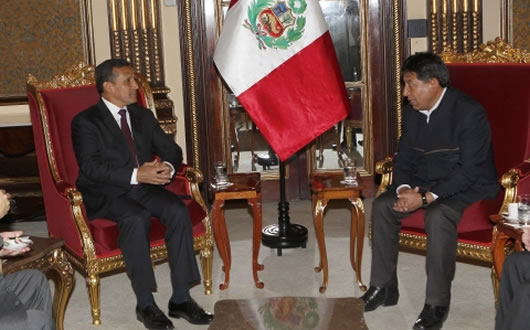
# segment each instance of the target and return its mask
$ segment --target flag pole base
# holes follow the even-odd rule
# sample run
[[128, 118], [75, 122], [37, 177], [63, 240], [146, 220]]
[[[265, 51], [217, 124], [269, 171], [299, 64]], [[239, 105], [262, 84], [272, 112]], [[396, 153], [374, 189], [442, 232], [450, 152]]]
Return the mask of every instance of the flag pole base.
[[280, 234], [280, 228], [278, 224], [275, 224], [264, 227], [262, 231], [262, 244], [268, 247], [277, 249], [277, 255], [282, 257], [282, 249], [289, 248], [297, 248], [299, 247], [306, 248], [308, 236], [308, 232], [307, 228], [301, 225], [297, 224], [290, 224], [287, 230], [286, 234]]

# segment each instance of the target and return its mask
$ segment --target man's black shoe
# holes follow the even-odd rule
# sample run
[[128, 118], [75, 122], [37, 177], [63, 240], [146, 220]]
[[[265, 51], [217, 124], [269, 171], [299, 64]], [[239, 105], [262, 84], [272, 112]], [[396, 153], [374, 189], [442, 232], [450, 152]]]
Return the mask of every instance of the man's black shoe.
[[142, 322], [147, 329], [155, 330], [164, 329], [175, 329], [172, 323], [156, 305], [150, 305], [141, 310], [140, 310], [138, 306], [136, 308], [136, 313], [138, 321]]
[[206, 311], [201, 307], [191, 298], [184, 303], [176, 304], [170, 301], [168, 305], [168, 312], [169, 316], [177, 318], [181, 317], [185, 319], [192, 324], [208, 324], [212, 322], [214, 315]]
[[443, 323], [447, 318], [449, 310], [449, 306], [436, 306], [425, 304], [424, 307], [417, 320], [416, 320], [412, 329], [417, 330], [438, 330], [442, 328]]
[[396, 305], [398, 301], [399, 296], [399, 292], [397, 288], [370, 287], [366, 293], [361, 297], [365, 304], [365, 310], [366, 312], [374, 310], [381, 305], [385, 306], [389, 306]]

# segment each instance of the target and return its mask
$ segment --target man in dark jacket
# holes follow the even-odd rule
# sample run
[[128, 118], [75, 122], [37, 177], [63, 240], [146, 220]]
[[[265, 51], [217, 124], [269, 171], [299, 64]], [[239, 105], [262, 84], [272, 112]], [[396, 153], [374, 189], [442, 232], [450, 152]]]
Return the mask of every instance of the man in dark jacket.
[[[152, 216], [158, 217], [166, 228], [165, 240], [167, 248], [173, 293], [168, 305], [169, 315], [177, 318], [181, 317], [194, 324], [209, 324], [214, 316], [204, 310], [189, 296], [189, 288], [201, 280], [194, 253], [191, 223], [187, 208], [179, 197], [163, 188], [171, 179], [182, 162], [182, 149], [163, 132], [151, 111], [136, 104], [137, 86], [133, 69], [126, 60], [110, 59], [98, 65], [95, 72], [97, 88], [102, 97], [99, 102], [76, 116], [72, 122], [72, 137], [74, 149], [79, 166], [77, 185], [82, 194], [89, 219], [102, 217], [117, 223], [119, 230], [119, 245], [122, 250], [127, 272], [137, 299], [136, 316], [148, 329], [173, 329], [173, 324], [156, 305], [152, 292], [156, 287], [154, 272], [151, 264], [149, 235]], [[154, 154], [161, 160], [152, 160]]]
[[530, 314], [528, 311], [530, 304], [530, 251], [530, 229], [525, 227], [521, 238], [525, 251], [509, 255], [504, 261], [499, 291], [498, 306], [496, 316], [495, 330], [501, 330], [524, 329], [528, 328], [530, 324]]
[[[43, 273], [37, 270], [24, 270], [5, 275], [0, 274], [0, 329], [25, 330], [32, 329], [36, 330], [49, 329], [55, 329], [55, 323], [52, 317], [52, 298], [48, 282]], [[22, 231], [16, 231], [12, 232], [0, 232], [0, 257], [20, 255], [29, 251], [29, 247], [11, 249], [7, 245], [4, 249], [4, 240], [22, 235]], [[0, 190], [0, 218], [4, 217], [7, 213], [10, 207], [9, 196], [4, 190]]]
[[373, 205], [372, 230], [372, 260], [370, 288], [362, 297], [365, 303], [365, 311], [372, 311], [381, 305], [386, 306], [395, 305], [399, 297], [397, 275], [396, 271], [399, 245], [399, 234], [402, 219], [421, 208], [425, 209], [424, 219], [427, 236], [427, 250], [426, 263], [427, 283], [425, 305], [412, 329], [440, 329], [449, 312], [451, 284], [455, 270], [457, 238], [457, 226], [466, 207], [476, 201], [495, 197], [499, 189], [493, 158], [490, 127], [485, 110], [479, 103], [461, 92], [449, 87], [449, 72], [442, 60], [436, 55], [429, 53], [417, 53], [406, 60], [402, 68], [403, 95], [409, 100], [403, 111], [402, 134], [394, 161], [393, 181], [388, 190], [376, 198]]

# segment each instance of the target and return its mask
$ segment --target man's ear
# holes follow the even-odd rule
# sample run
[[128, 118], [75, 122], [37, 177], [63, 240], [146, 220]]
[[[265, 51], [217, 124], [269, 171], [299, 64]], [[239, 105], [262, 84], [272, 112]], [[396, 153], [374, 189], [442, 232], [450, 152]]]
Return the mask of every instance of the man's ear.
[[431, 78], [430, 83], [431, 86], [436, 88], [440, 87], [440, 83], [438, 79], [436, 78]]
[[113, 85], [112, 82], [108, 81], [107, 81], [103, 83], [103, 92], [108, 92], [112, 89]]

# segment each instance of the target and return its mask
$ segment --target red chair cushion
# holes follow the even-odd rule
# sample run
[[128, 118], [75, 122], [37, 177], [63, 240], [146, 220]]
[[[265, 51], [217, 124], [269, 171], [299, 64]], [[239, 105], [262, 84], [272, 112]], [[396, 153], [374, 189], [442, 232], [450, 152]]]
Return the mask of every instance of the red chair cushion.
[[[96, 249], [96, 252], [99, 257], [121, 254], [118, 244], [118, 226], [113, 222], [107, 219], [102, 218], [99, 218], [88, 221], [89, 227], [92, 234]], [[192, 199], [187, 196], [182, 201], [187, 205], [192, 221], [192, 227], [193, 237], [198, 237], [206, 233], [205, 227], [202, 221], [206, 214], [200, 205]], [[164, 244], [165, 226], [160, 222], [158, 218], [153, 217], [152, 222], [150, 236], [151, 246], [158, 246]]]

